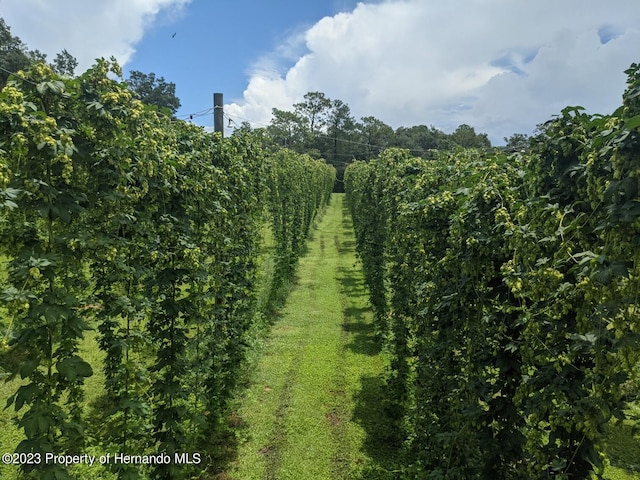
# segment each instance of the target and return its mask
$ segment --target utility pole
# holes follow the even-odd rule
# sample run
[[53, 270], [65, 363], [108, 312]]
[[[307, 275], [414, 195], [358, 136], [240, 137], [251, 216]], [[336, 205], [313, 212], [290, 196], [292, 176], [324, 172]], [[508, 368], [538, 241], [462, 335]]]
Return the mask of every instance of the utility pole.
[[223, 93], [214, 93], [214, 132], [220, 132], [224, 137], [224, 129], [223, 106]]

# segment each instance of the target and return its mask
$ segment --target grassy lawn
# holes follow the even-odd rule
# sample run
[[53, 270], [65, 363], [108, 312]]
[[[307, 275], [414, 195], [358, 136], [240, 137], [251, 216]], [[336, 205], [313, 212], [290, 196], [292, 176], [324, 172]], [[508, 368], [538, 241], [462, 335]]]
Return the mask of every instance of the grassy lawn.
[[261, 358], [254, 371], [251, 384], [244, 394], [238, 413], [238, 456], [221, 478], [243, 479], [358, 479], [364, 471], [377, 461], [382, 446], [374, 435], [375, 422], [381, 418], [380, 393], [384, 359], [374, 340], [373, 326], [364, 283], [355, 259], [353, 235], [349, 218], [344, 209], [343, 195], [334, 195], [330, 205], [308, 245], [308, 253], [301, 259], [298, 271], [298, 280], [272, 329]]
[[[12, 419], [13, 415], [13, 410], [8, 410], [4, 409], [8, 398], [20, 387], [20, 380], [18, 379], [8, 382], [5, 380], [6, 374], [2, 364], [0, 364], [0, 454], [9, 453], [13, 452], [16, 445], [20, 442], [23, 437], [20, 431], [14, 423]], [[6, 308], [0, 307], [0, 346], [4, 349], [8, 341], [7, 323], [8, 313]], [[17, 468], [0, 463], [0, 479], [11, 479], [16, 477]], [[6, 282], [7, 273], [7, 258], [0, 255], [0, 286]]]
[[606, 450], [608, 463], [605, 473], [605, 478], [612, 480], [636, 480], [640, 479], [640, 431], [638, 419], [640, 419], [640, 403], [632, 404], [627, 412], [629, 419], [622, 422], [610, 424]]

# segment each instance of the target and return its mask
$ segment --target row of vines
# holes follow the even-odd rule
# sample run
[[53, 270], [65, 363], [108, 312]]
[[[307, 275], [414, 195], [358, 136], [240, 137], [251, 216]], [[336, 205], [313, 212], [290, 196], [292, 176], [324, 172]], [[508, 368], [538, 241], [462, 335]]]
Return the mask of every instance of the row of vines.
[[603, 437], [611, 418], [624, 418], [626, 401], [638, 395], [638, 368], [640, 335], [640, 65], [631, 66], [622, 106], [611, 115], [587, 115], [581, 107], [569, 108], [543, 126], [530, 153], [510, 156], [463, 150], [430, 160], [412, 158], [406, 150], [388, 150], [369, 163], [355, 162], [345, 172], [347, 197], [354, 221], [358, 248], [376, 315], [378, 330], [391, 356], [387, 381], [390, 415], [394, 416], [403, 440], [403, 478], [461, 479], [584, 478], [603, 472]]
[[[7, 353], [9, 374], [24, 381], [9, 401], [25, 436], [15, 452], [38, 453], [40, 461], [20, 467], [42, 479], [74, 478], [68, 466], [44, 461], [45, 453], [75, 455], [97, 447], [100, 454], [121, 452], [136, 455], [208, 452], [221, 422], [242, 361], [246, 334], [255, 318], [256, 273], [265, 221], [272, 219], [278, 263], [291, 269], [315, 215], [328, 200], [336, 171], [322, 162], [285, 152], [267, 156], [255, 141], [243, 135], [224, 139], [194, 126], [161, 116], [132, 97], [115, 62], [101, 60], [83, 75], [73, 79], [60, 78], [42, 64], [13, 77], [0, 93], [0, 249], [9, 270], [0, 298], [10, 315], [3, 322], [2, 352]], [[104, 368], [105, 383], [100, 435], [87, 435], [83, 384], [96, 368]], [[116, 478], [185, 478], [204, 466], [173, 463], [145, 468], [135, 464], [108, 464]], [[105, 364], [91, 366], [79, 352], [87, 331], [96, 329]]]

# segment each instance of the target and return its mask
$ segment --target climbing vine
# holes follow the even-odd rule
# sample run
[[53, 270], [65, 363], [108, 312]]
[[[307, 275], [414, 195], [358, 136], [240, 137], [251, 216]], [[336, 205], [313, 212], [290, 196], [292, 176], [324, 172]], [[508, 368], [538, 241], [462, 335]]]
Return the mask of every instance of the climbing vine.
[[[42, 64], [13, 76], [0, 94], [0, 250], [10, 260], [7, 284], [2, 287], [1, 301], [12, 314], [6, 326], [11, 345], [2, 345], [14, 359], [11, 375], [25, 380], [9, 401], [25, 436], [16, 452], [74, 454], [99, 443], [106, 453], [127, 452], [141, 455], [207, 452], [223, 420], [245, 354], [246, 336], [255, 318], [256, 273], [264, 223], [271, 217], [279, 243], [279, 256], [291, 271], [314, 217], [327, 202], [336, 172], [323, 162], [288, 153], [267, 157], [256, 140], [246, 134], [224, 139], [192, 125], [166, 118], [134, 99], [114, 61], [101, 60], [77, 79], [62, 78]], [[104, 370], [105, 379], [100, 438], [86, 433], [87, 408], [83, 401], [83, 381], [99, 368]], [[139, 465], [111, 463], [108, 467], [120, 478], [186, 478], [195, 466], [174, 462], [154, 469]], [[99, 346], [104, 353], [103, 365], [90, 365], [78, 352], [88, 329], [97, 330]], [[23, 471], [37, 470], [38, 479], [74, 478], [74, 469], [57, 463], [22, 465]]]
[[529, 154], [508, 156], [463, 150], [444, 154], [429, 161], [410, 158], [407, 152], [391, 149], [369, 163], [355, 162], [345, 172], [345, 184], [363, 266], [391, 360], [387, 382], [392, 403], [399, 413], [398, 426], [404, 435], [405, 473], [409, 478], [583, 478], [601, 471], [604, 430], [611, 418], [624, 418], [625, 384], [637, 375], [639, 333], [638, 300], [638, 233], [640, 214], [638, 199], [638, 163], [640, 124], [638, 65], [632, 65], [622, 107], [609, 116], [587, 115], [580, 107], [570, 107], [542, 127]]
[[277, 265], [276, 282], [290, 275], [301, 253], [306, 238], [314, 219], [322, 207], [328, 203], [335, 179], [336, 170], [323, 161], [315, 160], [308, 156], [299, 154], [289, 150], [280, 150], [270, 158], [268, 179], [270, 192], [269, 208], [273, 233], [276, 244]]

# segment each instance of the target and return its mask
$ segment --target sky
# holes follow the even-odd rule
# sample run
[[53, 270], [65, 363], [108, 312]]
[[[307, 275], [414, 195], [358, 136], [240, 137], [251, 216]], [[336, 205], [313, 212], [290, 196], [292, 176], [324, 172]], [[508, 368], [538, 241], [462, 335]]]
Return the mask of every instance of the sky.
[[226, 123], [235, 127], [248, 120], [255, 128], [269, 124], [273, 107], [289, 111], [307, 92], [318, 91], [347, 103], [356, 119], [372, 115], [395, 128], [424, 124], [450, 133], [463, 122], [488, 135], [494, 145], [504, 144], [504, 138], [518, 132], [527, 134], [567, 106], [581, 105], [590, 113], [611, 113], [620, 105], [626, 77], [623, 71], [640, 58], [640, 0], [379, 0], [375, 1], [333, 0], [0, 0], [0, 15], [30, 49], [40, 49], [51, 60], [64, 48], [80, 61], [76, 73], [83, 73], [98, 57], [116, 57], [126, 73], [135, 69], [175, 83], [182, 106], [176, 115], [208, 128], [214, 124], [211, 110], [214, 92], [224, 93]]

